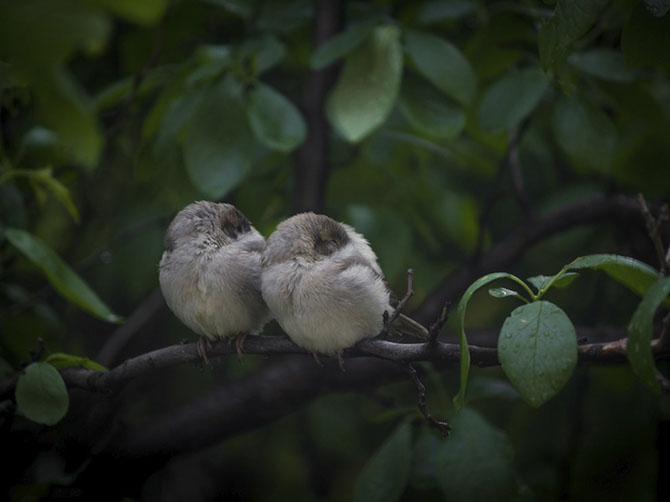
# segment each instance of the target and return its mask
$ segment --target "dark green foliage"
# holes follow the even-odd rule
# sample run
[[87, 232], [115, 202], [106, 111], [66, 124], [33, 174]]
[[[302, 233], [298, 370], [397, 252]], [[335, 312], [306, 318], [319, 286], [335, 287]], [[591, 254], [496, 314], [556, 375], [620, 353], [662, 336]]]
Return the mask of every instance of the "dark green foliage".
[[[0, 0], [0, 441], [12, 460], [0, 483], [9, 500], [69, 499], [198, 500], [650, 500], [670, 492], [660, 467], [668, 465], [668, 398], [659, 392], [668, 362], [655, 360], [651, 348], [667, 314], [670, 289], [642, 220], [633, 210], [593, 209], [602, 194], [644, 195], [656, 216], [670, 197], [670, 4], [667, 0], [447, 1], [314, 2], [307, 0]], [[460, 362], [413, 363], [426, 387], [426, 404], [434, 417], [450, 421], [451, 436], [442, 439], [417, 411], [415, 388], [392, 363], [375, 388], [345, 372], [318, 391], [346, 390], [350, 393], [286, 400], [303, 375], [247, 387], [249, 379], [277, 363], [291, 367], [291, 357], [216, 358], [204, 370], [185, 363], [143, 373], [113, 397], [66, 389], [64, 377], [87, 371], [105, 377], [127, 358], [196, 338], [154, 297], [164, 229], [177, 210], [198, 198], [234, 202], [265, 236], [296, 209], [319, 210], [354, 226], [370, 240], [391, 289], [402, 297], [408, 267], [414, 268], [414, 296], [405, 310], [430, 325], [447, 299], [455, 307], [438, 340], [460, 345]], [[192, 405], [249, 398], [217, 390], [239, 383], [255, 401], [277, 392], [276, 410], [256, 409], [230, 437], [227, 423], [208, 424], [228, 438], [192, 455], [140, 458], [112, 452], [126, 433], [152, 429]], [[608, 331], [629, 333], [616, 369], [580, 364], [579, 343], [611, 342]], [[496, 350], [500, 368], [471, 368], [470, 345]], [[171, 431], [171, 439], [203, 432], [197, 414]], [[670, 233], [662, 217], [656, 232], [667, 250]], [[565, 211], [569, 215], [543, 220], [550, 211]], [[592, 339], [578, 339], [584, 326]], [[222, 422], [239, 412], [233, 405]], [[273, 323], [265, 334], [281, 334]]]

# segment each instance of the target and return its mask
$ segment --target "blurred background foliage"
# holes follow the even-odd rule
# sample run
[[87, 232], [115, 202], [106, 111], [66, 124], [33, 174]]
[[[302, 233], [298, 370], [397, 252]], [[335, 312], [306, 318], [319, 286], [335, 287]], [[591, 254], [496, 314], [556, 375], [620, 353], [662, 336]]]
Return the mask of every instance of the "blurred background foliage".
[[[41, 354], [64, 352], [95, 359], [117, 327], [113, 313], [129, 316], [155, 295], [163, 232], [173, 214], [199, 198], [234, 202], [264, 235], [296, 210], [315, 209], [353, 225], [371, 241], [392, 288], [402, 295], [407, 267], [415, 269], [415, 307], [449, 274], [537, 215], [603, 193], [644, 194], [651, 202], [670, 197], [670, 3], [664, 0], [504, 1], [452, 0], [341, 2], [341, 33], [318, 49], [312, 40], [321, 3], [302, 0], [1, 0], [0, 5], [0, 249], [0, 371], [4, 379]], [[413, 386], [402, 382], [367, 393], [325, 396], [272, 424], [186, 456], [176, 457], [125, 495], [148, 500], [210, 500], [224, 495], [245, 500], [349, 500], [355, 491], [360, 500], [597, 499], [652, 500], [669, 489], [661, 473], [667, 471], [670, 401], [643, 390], [627, 368], [581, 367], [557, 397], [535, 411], [522, 403], [499, 369], [474, 370], [467, 411], [453, 418], [454, 433], [446, 443], [421, 423], [410, 428], [398, 419], [415, 415]], [[68, 450], [64, 440], [67, 419], [47, 435], [11, 413], [11, 401], [2, 402], [3, 455], [14, 464], [1, 483], [13, 501], [71, 497], [106, 499], [109, 478], [95, 495], [78, 484], [92, 453]], [[217, 360], [211, 368], [174, 367], [132, 382], [113, 404], [127, 428], [184, 403], [221, 382], [245, 377], [267, 362], [258, 356]], [[641, 222], [618, 221], [570, 229], [531, 247], [508, 271], [523, 276], [554, 273], [573, 258], [593, 252], [614, 252], [657, 264]], [[625, 326], [637, 303], [635, 296], [596, 273], [584, 273], [579, 288], [550, 294], [577, 325]], [[307, 167], [321, 171], [325, 181], [314, 208], [301, 206], [296, 165], [314, 130], [305, 90], [310, 77], [334, 74], [324, 105], [316, 110], [329, 124], [324, 162]], [[193, 336], [161, 306], [108, 364]], [[457, 371], [426, 368], [429, 404], [436, 416], [451, 416], [449, 398], [457, 390]], [[511, 308], [480, 293], [468, 308], [471, 327], [499, 327]], [[12, 228], [40, 240], [22, 249]], [[82, 286], [64, 272], [59, 257], [87, 282]]]

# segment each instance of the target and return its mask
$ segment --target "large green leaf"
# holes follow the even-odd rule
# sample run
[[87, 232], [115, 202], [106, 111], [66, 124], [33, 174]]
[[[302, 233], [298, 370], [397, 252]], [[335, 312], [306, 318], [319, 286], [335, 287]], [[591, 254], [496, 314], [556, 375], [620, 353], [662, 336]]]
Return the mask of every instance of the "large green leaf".
[[101, 319], [110, 322], [118, 322], [122, 319], [114, 314], [110, 310], [89, 287], [57, 254], [38, 238], [22, 230], [7, 228], [4, 232], [5, 237], [24, 255], [41, 269], [55, 289], [67, 300]]
[[57, 370], [48, 363], [40, 362], [35, 362], [26, 367], [23, 374], [19, 377], [16, 387], [15, 394], [17, 406], [17, 412], [29, 419], [40, 424], [53, 425], [60, 421], [67, 412], [69, 404], [69, 398], [64, 381]]
[[57, 2], [50, 0], [24, 0], [17, 2], [0, 2], [0, 59], [4, 59], [22, 69], [30, 68], [46, 70], [68, 60], [78, 48], [90, 53], [99, 52], [104, 45], [113, 25], [103, 11], [88, 3], [71, 0], [64, 0]]
[[574, 327], [565, 313], [558, 307], [552, 303], [544, 301], [538, 301], [517, 308], [512, 312], [503, 325], [498, 342], [498, 356], [504, 372], [525, 401], [534, 407], [538, 407], [556, 394], [565, 384], [570, 377], [577, 362], [577, 341]]
[[399, 499], [403, 493], [408, 480], [411, 464], [411, 425], [403, 421], [368, 461], [363, 469], [356, 485], [354, 500], [358, 502], [391, 502]]
[[34, 84], [33, 88], [39, 116], [43, 119], [45, 124], [55, 132], [68, 153], [80, 164], [87, 168], [92, 169], [97, 166], [102, 147], [102, 136], [98, 122], [95, 116], [92, 102], [67, 71], [58, 67], [51, 70], [33, 70], [30, 74], [30, 79]]
[[499, 279], [509, 279], [522, 286], [531, 298], [533, 295], [526, 284], [517, 277], [507, 273], [492, 273], [481, 277], [470, 285], [463, 295], [459, 303], [456, 314], [459, 332], [460, 364], [460, 386], [458, 394], [454, 397], [454, 403], [457, 409], [461, 409], [464, 407], [466, 390], [470, 364], [470, 357], [467, 340], [465, 333], [465, 315], [468, 302], [478, 289], [489, 283]]
[[553, 123], [555, 135], [560, 146], [569, 157], [577, 168], [609, 172], [612, 165], [614, 152], [617, 145], [617, 131], [611, 119], [596, 105], [577, 96], [570, 98], [562, 98], [557, 101], [554, 110]]
[[367, 41], [348, 56], [337, 81], [328, 99], [327, 108], [328, 117], [332, 125], [349, 141], [358, 142], [384, 122], [395, 104], [400, 84], [402, 72], [402, 52], [399, 40], [399, 30], [394, 26], [378, 26], [372, 32]]
[[446, 500], [461, 502], [503, 500], [510, 500], [514, 484], [512, 467], [513, 451], [511, 443], [505, 433], [491, 426], [476, 411], [466, 408], [449, 420], [452, 430], [449, 438], [442, 442], [435, 456], [437, 480]]
[[250, 170], [254, 145], [253, 135], [249, 127], [244, 107], [238, 98], [231, 93], [224, 81], [211, 88], [199, 102], [191, 119], [187, 126], [183, 143], [184, 158], [189, 176], [195, 187], [211, 198], [220, 199], [240, 184]]
[[433, 35], [415, 31], [408, 31], [405, 35], [405, 48], [420, 73], [448, 96], [465, 105], [470, 104], [476, 92], [477, 82], [476, 76], [467, 58], [452, 43]]
[[366, 39], [374, 27], [374, 23], [360, 23], [349, 27], [326, 41], [316, 49], [310, 60], [310, 65], [312, 69], [320, 69], [345, 56], [362, 44]]
[[485, 130], [492, 133], [500, 132], [514, 128], [527, 116], [532, 112], [539, 102], [547, 87], [547, 81], [544, 74], [540, 68], [528, 68], [517, 72], [509, 73], [493, 84], [485, 93], [479, 107], [478, 114], [481, 126]]
[[636, 310], [628, 326], [627, 355], [635, 374], [650, 388], [656, 392], [660, 392], [659, 384], [656, 378], [656, 372], [654, 360], [651, 349], [651, 341], [653, 334], [653, 318], [657, 309], [670, 293], [670, 278], [660, 278], [648, 289]]
[[659, 277], [658, 272], [648, 265], [632, 258], [628, 257], [610, 254], [596, 254], [577, 258], [566, 267], [566, 270], [593, 269], [602, 270], [613, 278], [641, 296], [645, 294], [652, 284], [656, 282]]
[[610, 0], [558, 0], [554, 13], [550, 20], [542, 26], [538, 35], [540, 59], [543, 67], [546, 71], [559, 60], [564, 58], [568, 50], [573, 43], [585, 34], [598, 19], [602, 11]]
[[258, 139], [269, 147], [284, 152], [288, 152], [292, 150], [304, 141], [307, 128], [305, 122], [297, 108], [285, 97], [270, 87], [259, 82], [250, 92], [246, 111], [251, 128]]
[[406, 75], [403, 81], [400, 102], [400, 109], [411, 125], [425, 134], [440, 138], [452, 138], [460, 134], [464, 128], [466, 119], [465, 114], [461, 106], [451, 100], [436, 90], [434, 86], [419, 79]]
[[635, 76], [626, 66], [621, 52], [609, 49], [595, 49], [570, 55], [568, 59], [569, 63], [582, 72], [602, 79], [616, 82], [627, 83], [633, 81]]

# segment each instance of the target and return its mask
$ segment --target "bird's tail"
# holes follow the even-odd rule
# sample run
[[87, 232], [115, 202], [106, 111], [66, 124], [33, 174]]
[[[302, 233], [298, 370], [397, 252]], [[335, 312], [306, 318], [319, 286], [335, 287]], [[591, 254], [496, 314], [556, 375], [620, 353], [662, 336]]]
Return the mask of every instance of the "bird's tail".
[[396, 337], [407, 335], [423, 340], [429, 340], [429, 331], [424, 326], [410, 318], [402, 314], [400, 314], [390, 325], [388, 328], [389, 335]]

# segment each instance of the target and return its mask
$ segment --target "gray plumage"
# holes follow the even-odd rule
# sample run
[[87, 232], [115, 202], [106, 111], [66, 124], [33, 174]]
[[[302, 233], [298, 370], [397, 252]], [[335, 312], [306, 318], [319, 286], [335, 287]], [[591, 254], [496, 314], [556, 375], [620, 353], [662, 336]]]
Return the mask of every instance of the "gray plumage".
[[282, 222], [268, 239], [262, 258], [261, 290], [264, 299], [278, 323], [295, 343], [309, 351], [333, 355], [363, 339], [378, 335], [384, 327], [383, 312], [391, 313], [390, 296], [375, 254], [366, 239], [349, 225], [339, 223], [326, 216], [312, 213], [301, 213]]
[[200, 201], [191, 204], [178, 213], [170, 225], [165, 236], [165, 251], [159, 264], [159, 280], [164, 297], [171, 310], [183, 323], [195, 332], [211, 341], [248, 333], [258, 332], [271, 317], [260, 293], [261, 254], [265, 246], [263, 238], [240, 211], [230, 204]]

